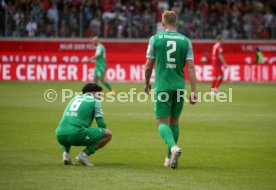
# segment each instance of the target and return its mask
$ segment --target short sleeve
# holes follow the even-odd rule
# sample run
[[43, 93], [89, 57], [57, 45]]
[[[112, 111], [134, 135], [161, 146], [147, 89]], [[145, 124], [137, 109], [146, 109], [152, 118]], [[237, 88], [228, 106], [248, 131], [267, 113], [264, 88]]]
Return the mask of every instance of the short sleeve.
[[100, 101], [98, 100], [96, 100], [95, 103], [95, 118], [98, 117], [103, 117], [104, 115], [102, 108], [102, 105]]
[[192, 45], [190, 39], [188, 43], [188, 48], [187, 53], [186, 60], [194, 60], [193, 50]]
[[149, 58], [153, 58], [154, 59], [155, 58], [154, 45], [154, 36], [152, 36], [149, 41], [149, 44], [148, 45], [146, 57]]
[[98, 57], [101, 53], [102, 49], [100, 45], [98, 45], [96, 49], [96, 54]]

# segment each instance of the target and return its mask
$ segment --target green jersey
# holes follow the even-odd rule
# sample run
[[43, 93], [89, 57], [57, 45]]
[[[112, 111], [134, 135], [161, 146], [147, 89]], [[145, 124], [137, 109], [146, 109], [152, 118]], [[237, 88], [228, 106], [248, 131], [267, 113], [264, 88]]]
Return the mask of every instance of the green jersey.
[[69, 102], [64, 112], [61, 120], [57, 129], [56, 130], [56, 134], [61, 135], [69, 135], [74, 134], [85, 128], [89, 128], [96, 117], [103, 117], [102, 107], [100, 102], [95, 98], [89, 94], [86, 93], [75, 97]]
[[103, 70], [107, 69], [106, 68], [106, 55], [105, 48], [102, 44], [98, 44], [96, 50], [96, 54], [97, 56], [95, 64], [96, 62], [96, 68]]
[[263, 55], [261, 51], [258, 51], [256, 54], [256, 63], [258, 64], [262, 64], [263, 62]]
[[193, 55], [192, 46], [190, 40], [185, 36], [181, 34], [174, 31], [164, 31], [151, 37], [149, 43], [147, 53], [147, 58], [151, 58], [156, 60], [155, 79], [155, 92], [162, 91], [171, 91], [179, 89], [185, 89], [184, 72], [184, 68], [186, 60], [193, 59]]

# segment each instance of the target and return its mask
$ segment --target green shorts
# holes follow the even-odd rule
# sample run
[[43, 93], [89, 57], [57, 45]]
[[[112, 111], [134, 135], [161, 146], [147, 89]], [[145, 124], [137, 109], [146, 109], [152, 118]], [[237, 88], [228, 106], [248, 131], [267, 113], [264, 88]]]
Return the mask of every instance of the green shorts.
[[182, 111], [184, 102], [184, 88], [183, 90], [169, 91], [165, 91], [155, 92], [154, 110], [156, 119], [162, 119], [170, 117], [179, 118], [180, 115]]
[[105, 73], [106, 69], [102, 68], [95, 68], [94, 72], [94, 76], [98, 78], [105, 78]]
[[91, 128], [85, 128], [74, 134], [70, 135], [58, 135], [56, 136], [59, 143], [64, 146], [89, 146], [97, 144], [105, 135], [106, 134], [106, 130], [103, 128], [93, 128], [89, 127]]

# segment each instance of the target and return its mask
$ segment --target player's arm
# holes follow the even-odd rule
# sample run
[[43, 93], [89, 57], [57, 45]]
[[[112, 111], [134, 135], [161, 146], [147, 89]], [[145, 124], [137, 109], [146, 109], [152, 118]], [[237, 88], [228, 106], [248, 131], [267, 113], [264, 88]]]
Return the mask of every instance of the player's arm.
[[148, 95], [151, 89], [150, 80], [152, 73], [153, 67], [155, 60], [151, 58], [148, 58], [146, 63], [145, 70], [145, 91]]
[[152, 73], [153, 68], [155, 60], [154, 43], [154, 37], [151, 37], [149, 43], [147, 51], [147, 56], [146, 54], [147, 59], [145, 69], [145, 88], [144, 90], [148, 95], [151, 89], [150, 80]]
[[220, 51], [218, 56], [220, 61], [223, 63], [224, 67], [227, 67], [227, 64], [225, 60], [223, 54], [221, 49], [221, 53]]
[[196, 83], [196, 79], [195, 68], [194, 61], [192, 60], [187, 60], [186, 63], [188, 67], [188, 74], [191, 86], [190, 105], [191, 104], [195, 104], [197, 100], [197, 96]]
[[197, 96], [196, 83], [196, 76], [195, 71], [194, 58], [193, 53], [192, 46], [191, 42], [189, 42], [187, 55], [186, 60], [186, 64], [188, 68], [188, 74], [191, 86], [190, 105], [191, 104], [195, 104], [197, 100]]
[[97, 46], [95, 54], [91, 57], [86, 60], [86, 62], [94, 62], [99, 56], [101, 52], [101, 50], [99, 46]]
[[96, 117], [96, 121], [99, 128], [106, 128], [106, 124], [104, 118], [105, 117]]
[[102, 110], [102, 106], [100, 101], [96, 100], [95, 105], [95, 114], [94, 116], [96, 120], [97, 124], [99, 128], [106, 128], [106, 124], [104, 119], [104, 115]]

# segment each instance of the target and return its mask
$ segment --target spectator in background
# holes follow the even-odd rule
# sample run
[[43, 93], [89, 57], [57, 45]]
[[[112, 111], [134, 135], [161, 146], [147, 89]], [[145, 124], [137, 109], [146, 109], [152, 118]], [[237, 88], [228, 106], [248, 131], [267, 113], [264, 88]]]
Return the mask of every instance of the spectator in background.
[[24, 14], [20, 8], [19, 7], [16, 11], [16, 12], [13, 17], [13, 21], [15, 22], [16, 28], [18, 28], [20, 24], [24, 19]]
[[48, 8], [47, 14], [47, 18], [50, 23], [56, 24], [58, 22], [59, 16], [57, 8], [57, 6], [54, 2], [52, 6], [49, 10]]
[[92, 20], [91, 20], [89, 28], [91, 32], [91, 35], [88, 37], [96, 36], [100, 36], [101, 34], [102, 21], [101, 16], [101, 12], [102, 11], [98, 10], [94, 19]]
[[159, 32], [163, 31], [162, 20], [162, 13], [167, 10], [169, 10], [169, 5], [167, 0], [159, 0], [161, 1], [157, 1], [157, 20], [156, 29], [156, 33], [160, 33]]
[[269, 34], [266, 29], [262, 29], [262, 31], [260, 35], [260, 38], [263, 40], [268, 40], [270, 38]]
[[24, 19], [20, 19], [20, 21], [16, 27], [16, 30], [14, 30], [12, 36], [15, 37], [27, 37], [27, 32], [25, 19], [23, 18]]
[[46, 27], [45, 20], [44, 19], [40, 19], [39, 24], [38, 22], [38, 26], [37, 35], [36, 36], [40, 38], [45, 38], [47, 33], [46, 30], [45, 25]]
[[61, 22], [60, 32], [59, 30], [59, 36], [62, 37], [69, 37], [70, 33], [68, 28], [66, 24], [66, 22], [67, 21], [63, 20]]
[[38, 23], [42, 17], [43, 16], [42, 11], [43, 7], [42, 3], [38, 0], [34, 0], [34, 1], [31, 5], [32, 9], [31, 11], [31, 15], [34, 19], [35, 22]]
[[264, 60], [263, 54], [260, 50], [259, 47], [256, 47], [256, 58], [255, 63], [258, 64], [262, 64]]
[[[135, 0], [137, 1], [129, 0], [0, 0], [0, 35], [22, 37], [26, 35], [21, 28], [23, 24], [26, 31], [26, 22], [32, 16], [37, 25], [39, 36], [50, 36], [55, 37], [60, 34], [62, 20], [65, 20], [65, 24], [69, 31], [73, 27], [75, 31], [73, 36], [99, 36], [119, 38], [129, 37], [136, 38], [147, 37], [162, 30], [161, 16], [162, 12], [170, 9], [176, 12], [179, 20], [178, 32], [182, 33], [191, 38], [198, 39], [212, 39], [218, 34], [223, 34], [224, 37], [230, 39], [267, 39], [276, 38], [276, 4], [271, 0], [256, 0], [252, 1], [242, 0], [226, 0], [222, 1], [200, 0], [195, 1], [189, 0]], [[77, 29], [71, 24], [76, 22]], [[43, 25], [40, 24], [42, 19]], [[24, 16], [25, 21], [22, 21]]]
[[37, 26], [36, 21], [35, 23], [32, 17], [31, 19], [28, 23], [26, 27], [26, 29], [28, 32], [28, 37], [35, 37], [37, 29]]
[[5, 34], [5, 24], [6, 16], [5, 12], [7, 8], [7, 6], [5, 0], [0, 0], [0, 19], [1, 17], [0, 22], [0, 36], [4, 36]]
[[[77, 23], [79, 23], [77, 18], [76, 17], [72, 17], [70, 21], [70, 25], [68, 26], [70, 26], [71, 36], [78, 36], [80, 28], [79, 29], [79, 24]], [[74, 33], [74, 35], [71, 34]]]

